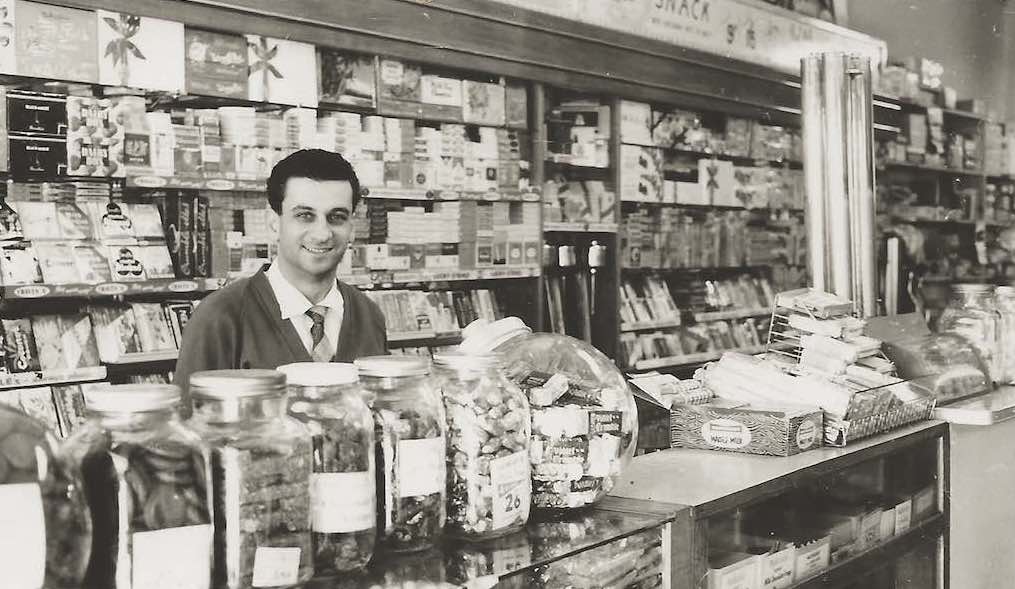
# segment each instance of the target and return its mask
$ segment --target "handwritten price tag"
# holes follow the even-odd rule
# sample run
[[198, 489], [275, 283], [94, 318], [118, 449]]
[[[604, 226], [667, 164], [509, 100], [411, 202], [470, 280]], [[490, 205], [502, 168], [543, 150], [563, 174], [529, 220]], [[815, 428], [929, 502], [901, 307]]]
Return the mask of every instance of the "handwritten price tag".
[[493, 504], [493, 528], [498, 529], [508, 526], [519, 519], [523, 519], [529, 507], [531, 497], [529, 456], [524, 452], [518, 452], [490, 461], [490, 470], [491, 482], [496, 494]]
[[256, 587], [274, 587], [294, 584], [298, 582], [301, 549], [297, 547], [257, 547], [254, 561], [252, 585]]

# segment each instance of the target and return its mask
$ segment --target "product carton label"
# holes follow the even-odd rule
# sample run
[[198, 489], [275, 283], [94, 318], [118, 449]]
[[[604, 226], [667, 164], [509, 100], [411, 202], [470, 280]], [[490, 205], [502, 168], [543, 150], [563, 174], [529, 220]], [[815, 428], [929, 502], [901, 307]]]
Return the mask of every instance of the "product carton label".
[[618, 434], [621, 432], [622, 420], [622, 412], [616, 411], [589, 411], [589, 431], [590, 435], [601, 434]]
[[794, 580], [794, 562], [796, 554], [796, 550], [793, 546], [777, 552], [763, 555], [760, 560], [760, 576], [759, 581], [761, 589], [784, 589], [790, 587]]
[[824, 538], [796, 549], [795, 570], [796, 579], [801, 580], [813, 576], [828, 567], [830, 558], [830, 544], [828, 536]]
[[709, 445], [727, 449], [736, 449], [746, 447], [751, 443], [752, 435], [749, 429], [743, 424], [734, 420], [726, 419], [713, 419], [703, 424], [701, 430], [702, 437]]
[[894, 510], [895, 520], [895, 533], [896, 535], [904, 533], [909, 530], [911, 525], [912, 511], [912, 500], [906, 500], [896, 506]]

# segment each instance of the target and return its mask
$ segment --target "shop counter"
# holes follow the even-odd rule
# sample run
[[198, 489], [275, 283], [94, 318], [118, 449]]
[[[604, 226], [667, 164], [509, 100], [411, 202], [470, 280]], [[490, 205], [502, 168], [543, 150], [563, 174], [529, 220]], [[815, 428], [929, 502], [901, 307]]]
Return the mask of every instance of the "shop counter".
[[681, 536], [690, 524], [689, 510], [683, 506], [608, 497], [594, 507], [556, 518], [530, 522], [524, 530], [508, 536], [480, 543], [446, 541], [439, 546], [423, 552], [400, 555], [379, 554], [364, 572], [331, 579], [314, 580], [306, 585], [306, 589], [435, 589], [496, 587], [501, 588], [629, 587], [643, 589], [671, 586], [673, 553], [679, 553], [687, 548], [673, 544], [673, 536]]
[[951, 587], [965, 589], [993, 589], [1015, 586], [1015, 535], [1011, 532], [1015, 524], [1015, 408], [1015, 387], [1008, 386], [986, 395], [954, 403], [936, 410], [937, 417], [951, 423], [948, 465], [951, 471], [950, 571]]
[[[704, 450], [668, 449], [636, 457], [612, 492], [614, 496], [689, 505], [694, 525], [688, 536], [679, 541], [692, 549], [676, 556], [675, 569], [685, 570], [689, 575], [672, 586], [700, 589], [719, 587], [846, 587], [858, 582], [873, 586], [924, 588], [947, 586], [945, 578], [948, 518], [946, 455], [949, 431], [946, 423], [927, 420], [839, 448], [826, 447], [787, 457], [762, 456]], [[737, 585], [731, 570], [756, 558], [758, 584]], [[785, 551], [784, 559], [793, 572], [779, 571], [773, 560]]]

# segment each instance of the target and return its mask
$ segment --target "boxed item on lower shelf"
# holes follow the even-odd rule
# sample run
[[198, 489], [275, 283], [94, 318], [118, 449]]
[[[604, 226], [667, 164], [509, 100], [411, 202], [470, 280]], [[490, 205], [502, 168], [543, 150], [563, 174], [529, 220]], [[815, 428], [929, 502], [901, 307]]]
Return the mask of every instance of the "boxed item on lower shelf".
[[758, 581], [756, 586], [762, 589], [787, 589], [792, 585], [795, 579], [795, 568], [796, 548], [791, 545], [778, 549], [773, 549], [758, 555]]
[[758, 586], [759, 560], [757, 556], [745, 553], [735, 552], [717, 554], [710, 559], [710, 568], [707, 578], [707, 589], [754, 589]]
[[674, 405], [671, 410], [671, 446], [781, 456], [788, 456], [820, 447], [823, 443], [823, 415], [820, 409], [809, 407], [778, 407], [766, 408], [740, 405], [719, 400], [703, 405]]
[[812, 540], [801, 540], [796, 543], [795, 564], [795, 580], [803, 580], [816, 575], [828, 568], [830, 561], [830, 546], [831, 538], [827, 536], [822, 536]]

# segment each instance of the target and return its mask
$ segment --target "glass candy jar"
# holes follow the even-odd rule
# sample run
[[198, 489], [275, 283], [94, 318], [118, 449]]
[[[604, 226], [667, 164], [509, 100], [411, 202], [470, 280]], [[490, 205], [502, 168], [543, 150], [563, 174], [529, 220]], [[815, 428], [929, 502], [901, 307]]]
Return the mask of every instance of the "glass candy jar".
[[246, 589], [256, 587], [288, 587], [308, 580], [313, 574], [313, 550], [311, 537], [309, 483], [312, 469], [312, 442], [310, 432], [287, 414], [285, 374], [274, 370], [216, 370], [193, 373], [190, 379], [190, 389], [194, 405], [194, 427], [211, 447], [212, 467], [212, 489], [215, 513], [214, 581], [216, 589]]
[[444, 415], [439, 396], [429, 376], [429, 363], [421, 358], [389, 356], [377, 356], [357, 359], [362, 385], [373, 402], [376, 427], [378, 498], [378, 527], [388, 548], [394, 551], [415, 551], [430, 547], [441, 533], [445, 518], [446, 485]]
[[435, 374], [441, 392], [447, 420], [447, 531], [464, 537], [478, 539], [500, 536], [521, 529], [528, 520], [531, 500], [531, 472], [529, 458], [529, 443], [530, 431], [528, 402], [519, 388], [501, 373], [493, 355], [440, 354], [434, 358]]
[[310, 480], [311, 519], [316, 575], [331, 575], [360, 568], [366, 565], [373, 554], [376, 529], [376, 513], [373, 418], [364, 400], [357, 369], [353, 364], [306, 362], [284, 365], [277, 369], [286, 375], [289, 394], [289, 414], [309, 428], [313, 441], [313, 473]]
[[4, 586], [55, 589], [80, 586], [85, 575], [91, 544], [91, 522], [81, 482], [74, 471], [56, 451], [57, 441], [42, 423], [16, 409], [0, 404], [0, 531], [0, 570]]
[[181, 423], [176, 410], [180, 397], [180, 389], [171, 385], [118, 385], [90, 391], [86, 397], [87, 422], [78, 428], [60, 451], [81, 473], [93, 525], [91, 554], [84, 587], [91, 589], [108, 589], [173, 586], [182, 589], [209, 589], [211, 580], [212, 523], [208, 485], [210, 473], [208, 453], [196, 434]]
[[531, 428], [530, 455], [533, 479], [533, 507], [553, 510], [585, 507], [599, 501], [611, 490], [620, 474], [633, 457], [637, 438], [637, 414], [634, 400], [622, 375], [611, 360], [590, 345], [571, 337], [546, 333], [534, 333], [518, 318], [510, 317], [491, 323], [480, 320], [472, 323], [462, 332], [465, 338], [460, 347], [463, 352], [480, 354], [494, 352], [500, 357], [506, 376], [521, 387], [528, 400], [531, 412]]
[[1015, 384], [1015, 287], [1009, 286], [1000, 286], [995, 289], [997, 306], [1001, 319], [1000, 324], [1001, 372], [999, 381], [1006, 384]]
[[952, 287], [951, 297], [939, 320], [938, 332], [960, 335], [970, 341], [981, 356], [990, 373], [993, 382], [1002, 382], [1001, 315], [998, 311], [993, 285], [985, 284], [957, 284]]

